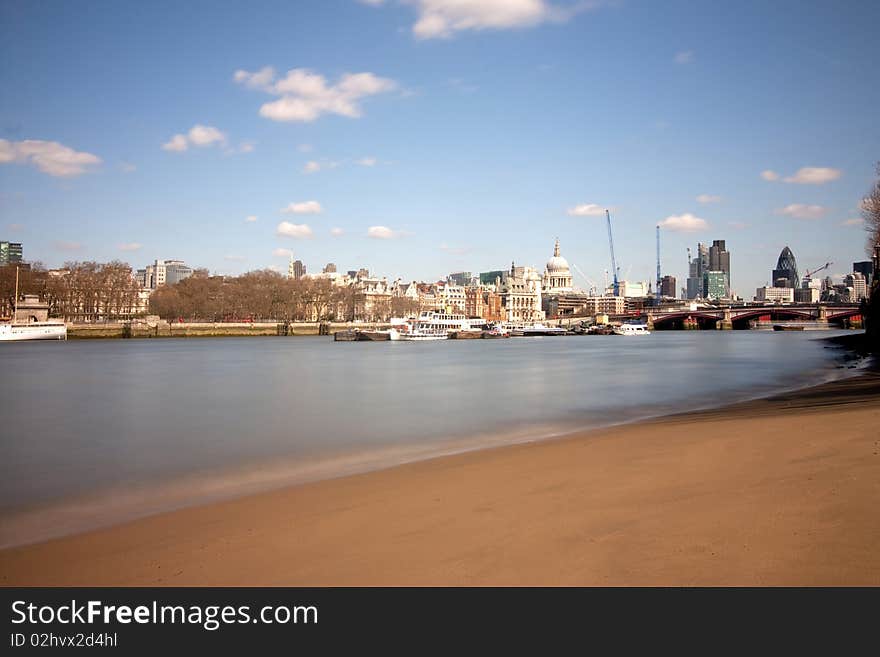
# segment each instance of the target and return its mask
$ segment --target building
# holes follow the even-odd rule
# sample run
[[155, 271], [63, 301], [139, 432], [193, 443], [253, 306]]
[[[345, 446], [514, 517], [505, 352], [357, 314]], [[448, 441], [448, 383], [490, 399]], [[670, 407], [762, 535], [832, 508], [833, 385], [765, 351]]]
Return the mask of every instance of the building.
[[794, 289], [789, 287], [774, 287], [764, 286], [756, 290], [755, 300], [761, 302], [788, 302], [790, 303], [794, 301]]
[[861, 273], [865, 278], [866, 284], [869, 290], [873, 282], [875, 273], [874, 269], [874, 265], [872, 261], [853, 262], [853, 272]]
[[663, 297], [672, 298], [676, 298], [677, 294], [677, 281], [675, 277], [670, 275], [666, 275], [661, 280], [661, 284], [660, 295]]
[[136, 278], [139, 284], [144, 288], [154, 290], [162, 286], [175, 284], [193, 275], [193, 269], [180, 260], [155, 260], [153, 264], [147, 266], [143, 269], [137, 271]]
[[23, 255], [22, 244], [5, 241], [0, 241], [0, 266], [23, 263]]
[[555, 242], [554, 251], [553, 255], [546, 264], [542, 282], [542, 293], [548, 295], [569, 293], [573, 291], [572, 279], [569, 264], [565, 258], [560, 255], [560, 247], [558, 237]]
[[[625, 281], [625, 280], [618, 283], [618, 296], [631, 298], [648, 296], [648, 284], [645, 282], [639, 282]], [[607, 292], [607, 296], [613, 296], [613, 285], [609, 285]]]
[[722, 271], [715, 271], [711, 270], [704, 273], [705, 287], [705, 291], [704, 298], [716, 300], [718, 299], [729, 298], [729, 288], [727, 274]]
[[813, 286], [808, 286], [806, 287], [802, 287], [794, 290], [794, 301], [798, 303], [808, 303], [810, 304], [819, 302], [821, 298], [821, 289]]
[[541, 286], [542, 276], [534, 268], [522, 266], [517, 268], [513, 262], [510, 269], [500, 280], [500, 288], [498, 292], [502, 298], [502, 303], [507, 320], [513, 322], [530, 322], [543, 320], [545, 315], [542, 309], [541, 294]]
[[502, 306], [502, 299], [500, 295], [494, 292], [475, 286], [471, 286], [465, 289], [465, 314], [470, 318], [480, 318], [484, 319], [488, 322], [495, 322], [502, 321], [506, 318]]
[[322, 273], [336, 273], [337, 269], [335, 264], [331, 262], [332, 263], [329, 263], [323, 268]]
[[463, 287], [471, 285], [473, 276], [471, 272], [456, 272], [454, 273], [450, 273], [447, 277], [447, 281], [456, 285]]
[[439, 310], [450, 312], [464, 313], [466, 305], [466, 288], [451, 282], [440, 281], [432, 286], [435, 308]]
[[479, 273], [479, 286], [495, 286], [496, 282], [503, 278], [505, 272], [501, 270], [496, 270], [492, 271]]
[[868, 289], [865, 277], [861, 272], [854, 272], [854, 273], [847, 275], [844, 280], [844, 284], [847, 288], [852, 290], [847, 301], [855, 302], [868, 297]]
[[703, 243], [698, 243], [697, 248], [697, 255], [689, 262], [689, 273], [686, 285], [686, 295], [688, 299], [704, 298], [705, 294], [705, 282], [704, 273], [709, 271], [709, 250]]
[[[709, 272], [716, 272], [720, 271], [724, 273], [725, 279], [723, 298], [730, 298], [730, 253], [726, 249], [726, 244], [725, 240], [714, 240], [712, 246], [708, 248], [709, 258]], [[708, 279], [706, 285], [706, 294], [707, 298], [717, 298], [708, 294]]]
[[618, 315], [624, 313], [626, 306], [626, 299], [622, 296], [598, 296], [575, 292], [575, 293], [562, 294], [549, 297], [544, 300], [544, 310], [547, 317], [552, 318], [571, 316], [593, 316], [600, 314]]
[[776, 268], [772, 271], [772, 275], [771, 279], [774, 287], [785, 288], [798, 288], [800, 284], [795, 256], [787, 245], [782, 251], [779, 256]]
[[294, 261], [292, 255], [291, 255], [288, 267], [288, 278], [294, 280], [298, 280], [302, 278], [306, 275], [306, 266], [299, 260]]

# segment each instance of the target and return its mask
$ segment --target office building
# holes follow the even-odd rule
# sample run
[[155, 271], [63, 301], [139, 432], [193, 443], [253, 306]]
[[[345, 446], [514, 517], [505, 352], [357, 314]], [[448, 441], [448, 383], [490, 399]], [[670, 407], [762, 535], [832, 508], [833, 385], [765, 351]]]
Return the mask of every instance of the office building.
[[0, 241], [0, 266], [22, 263], [23, 259], [22, 243], [16, 243], [5, 241]]
[[873, 261], [869, 261], [853, 262], [853, 272], [861, 273], [865, 278], [866, 284], [869, 290], [873, 282], [875, 274]]
[[800, 283], [795, 256], [787, 245], [782, 251], [778, 259], [776, 269], [773, 270], [771, 279], [773, 287], [784, 288], [796, 288], [800, 287]]
[[677, 282], [675, 276], [668, 275], [661, 278], [661, 286], [660, 293], [662, 297], [676, 298], [677, 294]]

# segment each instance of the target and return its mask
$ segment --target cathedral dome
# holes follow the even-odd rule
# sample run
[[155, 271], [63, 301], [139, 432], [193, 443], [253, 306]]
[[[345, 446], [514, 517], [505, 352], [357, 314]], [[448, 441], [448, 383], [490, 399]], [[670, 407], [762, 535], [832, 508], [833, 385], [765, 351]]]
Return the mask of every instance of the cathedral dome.
[[570, 270], [569, 264], [565, 258], [560, 255], [559, 244], [558, 239], [555, 244], [554, 255], [547, 261], [546, 268], [547, 272], [553, 274], [568, 274]]

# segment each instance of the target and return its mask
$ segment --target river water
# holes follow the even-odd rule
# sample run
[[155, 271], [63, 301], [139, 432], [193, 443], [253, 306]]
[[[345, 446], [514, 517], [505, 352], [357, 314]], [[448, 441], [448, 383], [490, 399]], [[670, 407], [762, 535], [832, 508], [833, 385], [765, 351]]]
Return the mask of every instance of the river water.
[[668, 413], [728, 403], [845, 375], [833, 351], [817, 340], [834, 332], [681, 331], [623, 338], [616, 336], [555, 337], [416, 343], [335, 343], [328, 337], [117, 340], [17, 343], [0, 346], [0, 546], [30, 542], [178, 507], [299, 482], [360, 472], [446, 453], [555, 436], [580, 428], [603, 426]]

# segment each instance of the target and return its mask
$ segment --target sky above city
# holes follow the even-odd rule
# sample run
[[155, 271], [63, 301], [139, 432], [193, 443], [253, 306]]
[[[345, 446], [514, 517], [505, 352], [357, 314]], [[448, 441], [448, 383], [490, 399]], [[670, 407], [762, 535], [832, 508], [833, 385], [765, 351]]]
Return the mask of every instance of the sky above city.
[[500, 0], [325, 0], [313, 2], [39, 2], [5, 0], [0, 9], [0, 239], [23, 243], [25, 258], [54, 268], [69, 260], [122, 260], [137, 268], [157, 259], [179, 259], [224, 275], [272, 267], [286, 272], [290, 252], [314, 273], [331, 261], [342, 271], [363, 268], [389, 278], [436, 280], [459, 270], [478, 272], [529, 264], [542, 271], [558, 236], [578, 287], [601, 287], [610, 263], [604, 208], [610, 208], [621, 277], [634, 281], [655, 279], [655, 226], [661, 225], [661, 268], [683, 287], [687, 273], [686, 248], [724, 238], [731, 253], [732, 288], [746, 299], [767, 282], [782, 247], [790, 245], [802, 271], [832, 261], [831, 274], [842, 275], [867, 255], [858, 204], [871, 187], [880, 153], [879, 3], [875, 1], [756, 2]]

